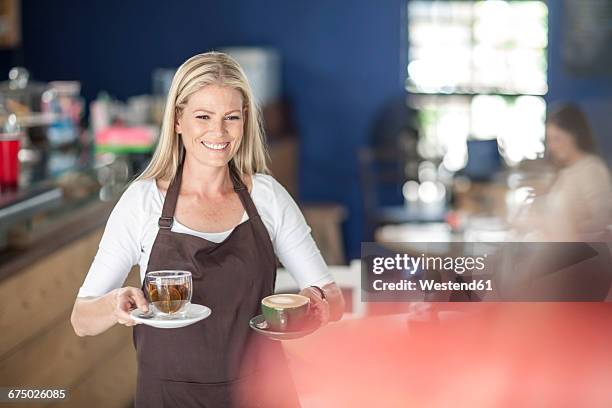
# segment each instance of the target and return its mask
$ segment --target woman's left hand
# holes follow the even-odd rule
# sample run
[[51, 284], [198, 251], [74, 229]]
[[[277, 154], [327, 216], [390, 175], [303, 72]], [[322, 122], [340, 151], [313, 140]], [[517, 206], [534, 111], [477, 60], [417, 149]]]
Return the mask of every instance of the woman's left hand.
[[298, 294], [308, 297], [310, 300], [310, 313], [314, 315], [315, 319], [319, 321], [321, 326], [325, 325], [329, 322], [330, 314], [330, 307], [328, 301], [322, 298], [320, 293], [317, 288], [312, 287], [308, 287], [301, 290]]

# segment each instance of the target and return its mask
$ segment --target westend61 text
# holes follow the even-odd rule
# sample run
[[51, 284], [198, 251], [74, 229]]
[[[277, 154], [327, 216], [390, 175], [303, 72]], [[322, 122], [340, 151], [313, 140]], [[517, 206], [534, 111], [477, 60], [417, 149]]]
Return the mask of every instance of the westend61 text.
[[373, 283], [374, 290], [379, 291], [416, 291], [414, 290], [426, 291], [489, 291], [493, 290], [491, 280], [476, 280], [469, 282], [455, 282], [451, 281], [443, 282], [437, 282], [434, 280], [418, 280], [418, 282], [406, 280], [405, 279], [395, 282], [385, 282], [382, 280], [375, 280]]

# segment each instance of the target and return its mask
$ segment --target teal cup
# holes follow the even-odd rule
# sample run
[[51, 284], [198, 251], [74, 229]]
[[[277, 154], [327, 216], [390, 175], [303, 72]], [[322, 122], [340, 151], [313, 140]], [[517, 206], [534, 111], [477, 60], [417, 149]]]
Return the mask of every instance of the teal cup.
[[276, 294], [265, 297], [261, 302], [261, 306], [264, 317], [270, 329], [274, 331], [284, 332], [300, 330], [306, 322], [310, 306], [310, 299], [304, 296], [295, 294]]

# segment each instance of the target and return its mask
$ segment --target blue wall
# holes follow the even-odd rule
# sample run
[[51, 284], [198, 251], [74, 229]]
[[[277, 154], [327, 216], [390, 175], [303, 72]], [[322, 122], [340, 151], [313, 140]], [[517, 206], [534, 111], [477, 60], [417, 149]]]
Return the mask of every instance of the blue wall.
[[[586, 113], [591, 123], [603, 157], [612, 165], [612, 71], [605, 76], [591, 77], [578, 77], [568, 72], [563, 65], [561, 54], [561, 46], [563, 42], [563, 24], [565, 11], [561, 0], [548, 0], [547, 4], [549, 9], [549, 37], [548, 60], [548, 72], [549, 92], [547, 96], [547, 102], [567, 101], [577, 103]], [[610, 44], [610, 52], [612, 52], [612, 44]]]
[[20, 61], [30, 70], [33, 77], [40, 80], [77, 79], [82, 81], [84, 95], [90, 100], [102, 88], [120, 99], [150, 91], [152, 68], [177, 66], [194, 53], [231, 45], [266, 45], [278, 48], [283, 60], [283, 90], [293, 104], [301, 141], [300, 173], [301, 199], [305, 201], [327, 201], [344, 203], [350, 211], [350, 217], [344, 229], [349, 255], [358, 257], [362, 226], [361, 205], [355, 149], [364, 143], [376, 111], [385, 100], [402, 92], [403, 72], [401, 45], [403, 0], [381, 1], [285, 1], [279, 0], [222, 2], [190, 1], [124, 1], [114, 0], [93, 2], [60, 0], [48, 1], [23, 1], [23, 48], [20, 53], [0, 54], [0, 75], [6, 73], [11, 62]]

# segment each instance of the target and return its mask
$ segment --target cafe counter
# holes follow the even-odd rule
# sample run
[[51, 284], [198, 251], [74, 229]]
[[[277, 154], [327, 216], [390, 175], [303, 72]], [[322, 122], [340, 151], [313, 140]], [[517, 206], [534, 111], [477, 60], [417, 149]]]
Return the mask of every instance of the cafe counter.
[[[0, 231], [2, 235], [0, 257], [0, 375], [0, 385], [4, 387], [35, 388], [60, 388], [68, 390], [70, 398], [61, 403], [61, 407], [104, 406], [131, 406], [136, 377], [135, 354], [131, 339], [132, 330], [118, 325], [98, 336], [81, 338], [75, 335], [70, 322], [71, 311], [79, 288], [95, 255], [106, 221], [128, 177], [116, 177], [122, 171], [123, 163], [113, 161], [68, 172], [59, 177], [42, 179], [11, 193], [0, 195]], [[129, 275], [126, 285], [137, 285], [139, 273], [135, 268]]]

